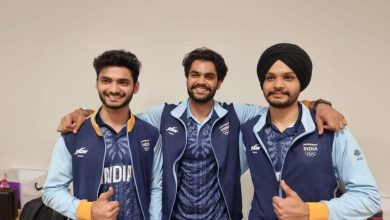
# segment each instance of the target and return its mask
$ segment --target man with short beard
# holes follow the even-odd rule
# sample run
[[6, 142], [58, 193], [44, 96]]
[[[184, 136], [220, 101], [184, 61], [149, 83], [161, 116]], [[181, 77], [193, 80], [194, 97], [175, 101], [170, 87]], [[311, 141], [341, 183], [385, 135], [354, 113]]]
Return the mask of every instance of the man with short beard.
[[[333, 219], [366, 219], [379, 211], [380, 207], [380, 198], [374, 179], [359, 147], [352, 135], [346, 128], [336, 132], [327, 131], [319, 135], [314, 120], [313, 114], [301, 103], [297, 101], [300, 93], [307, 87], [310, 81], [312, 72], [312, 64], [310, 58], [304, 50], [295, 44], [282, 43], [269, 47], [261, 56], [258, 63], [257, 72], [263, 94], [269, 104], [269, 108], [264, 109], [261, 114], [245, 123], [242, 127], [242, 136], [254, 187], [254, 194], [249, 215], [250, 220], [263, 220], [281, 219], [297, 220], [314, 219], [320, 220]], [[340, 198], [336, 198], [336, 191], [340, 186], [345, 192]]]
[[[139, 91], [138, 75], [141, 64], [135, 55], [129, 52], [120, 50], [113, 50], [105, 52], [94, 60], [94, 67], [97, 73], [96, 86], [102, 104], [100, 108], [92, 114], [80, 129], [77, 135], [71, 133], [63, 134], [57, 141], [53, 153], [46, 182], [43, 188], [43, 202], [60, 213], [72, 219], [116, 219], [120, 220], [161, 219], [161, 174], [162, 170], [161, 145], [158, 131], [155, 127], [133, 115], [129, 106], [132, 96]], [[69, 183], [73, 181], [74, 197], [68, 190]]]
[[[182, 62], [184, 70], [189, 98], [178, 104], [166, 104], [155, 107], [143, 113], [139, 116], [159, 129], [162, 137], [163, 169], [162, 219], [221, 219], [242, 219], [242, 204], [240, 178], [241, 172], [240, 162], [244, 162], [239, 151], [239, 133], [241, 124], [261, 113], [261, 108], [253, 105], [233, 104], [218, 102], [213, 99], [216, 92], [222, 84], [228, 69], [222, 56], [216, 52], [206, 48], [198, 48], [187, 54]], [[59, 130], [77, 132], [77, 128], [84, 118], [85, 111], [76, 111], [63, 118]], [[334, 116], [341, 116], [327, 105], [322, 104], [318, 112], [318, 118], [325, 118], [324, 123], [330, 125], [337, 129], [344, 124], [345, 120], [334, 120]], [[323, 126], [322, 121], [319, 126]]]

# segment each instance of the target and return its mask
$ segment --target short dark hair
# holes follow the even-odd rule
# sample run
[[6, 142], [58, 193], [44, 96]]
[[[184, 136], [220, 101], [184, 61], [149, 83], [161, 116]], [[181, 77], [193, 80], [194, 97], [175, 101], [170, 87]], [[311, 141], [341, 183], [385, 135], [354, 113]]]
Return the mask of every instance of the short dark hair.
[[108, 50], [103, 53], [94, 59], [93, 64], [93, 65], [98, 76], [102, 69], [109, 66], [124, 67], [130, 70], [134, 83], [138, 81], [139, 72], [141, 67], [141, 63], [140, 62], [134, 54], [128, 51], [122, 50]]
[[182, 62], [182, 64], [184, 67], [185, 72], [185, 76], [188, 78], [189, 73], [192, 63], [196, 60], [200, 60], [209, 61], [213, 63], [215, 67], [217, 72], [217, 76], [219, 81], [223, 81], [227, 73], [228, 69], [222, 56], [218, 53], [210, 49], [203, 47], [202, 48], [198, 48], [192, 51], [185, 56]]

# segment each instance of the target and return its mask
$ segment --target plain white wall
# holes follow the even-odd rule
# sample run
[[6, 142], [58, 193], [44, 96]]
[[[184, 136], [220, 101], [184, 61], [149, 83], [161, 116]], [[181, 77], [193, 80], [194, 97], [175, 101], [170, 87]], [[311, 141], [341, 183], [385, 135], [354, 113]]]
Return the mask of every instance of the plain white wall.
[[[141, 89], [130, 105], [136, 113], [162, 102], [176, 102], [186, 98], [185, 79], [181, 62], [184, 54], [198, 47], [205, 46], [222, 53], [229, 67], [228, 75], [215, 99], [265, 105], [255, 74], [257, 61], [262, 51], [271, 45], [281, 42], [295, 43], [303, 47], [310, 55], [314, 64], [313, 81], [300, 97], [312, 99], [324, 98], [332, 101], [335, 108], [346, 115], [349, 125], [365, 153], [383, 196], [390, 196], [390, 190], [388, 170], [389, 165], [390, 145], [387, 128], [390, 123], [389, 114], [390, 74], [389, 70], [390, 32], [390, 0], [362, 1], [351, 0], [343, 1], [313, 1], [309, 0], [283, 1], [178, 1], [15, 1], [1, 0], [0, 15], [0, 93], [2, 97], [0, 112], [0, 170], [18, 167], [47, 168], [53, 145], [58, 135], [55, 131], [61, 116], [79, 106], [97, 108], [100, 104], [95, 88], [95, 75], [92, 65], [93, 58], [107, 49], [126, 49], [134, 52], [143, 63], [140, 79]], [[244, 190], [250, 190], [250, 181], [245, 177]], [[251, 195], [247, 192], [244, 206], [248, 206]]]

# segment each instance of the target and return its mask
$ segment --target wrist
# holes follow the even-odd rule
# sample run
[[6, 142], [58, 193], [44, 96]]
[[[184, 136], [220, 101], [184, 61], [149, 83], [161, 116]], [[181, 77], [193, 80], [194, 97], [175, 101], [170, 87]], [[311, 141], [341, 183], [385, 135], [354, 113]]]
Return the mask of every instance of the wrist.
[[85, 117], [89, 116], [95, 112], [93, 110], [81, 107], [78, 108], [74, 110], [76, 111], [85, 116]]
[[319, 104], [325, 104], [331, 106], [332, 106], [331, 102], [324, 99], [318, 99], [314, 102], [312, 110], [313, 109], [314, 111], [318, 111], [317, 110]]

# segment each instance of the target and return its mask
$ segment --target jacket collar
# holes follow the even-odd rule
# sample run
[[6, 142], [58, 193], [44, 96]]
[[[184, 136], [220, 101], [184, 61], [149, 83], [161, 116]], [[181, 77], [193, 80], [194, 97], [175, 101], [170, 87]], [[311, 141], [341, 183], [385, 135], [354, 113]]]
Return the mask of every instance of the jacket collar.
[[[100, 110], [100, 108], [92, 114], [89, 119], [91, 122], [92, 126], [94, 130], [98, 136], [103, 136], [102, 132], [101, 131], [99, 126], [96, 121], [96, 118]], [[135, 122], [135, 117], [131, 112], [130, 118], [127, 122], [127, 132], [131, 132], [134, 126]]]
[[[173, 109], [170, 114], [174, 117], [178, 119], [182, 117], [184, 113], [185, 115], [189, 100], [189, 97], [187, 100], [179, 103], [178, 106]], [[220, 103], [214, 100], [213, 110], [215, 111], [218, 117], [219, 118], [220, 118], [226, 115], [228, 111], [220, 105]]]
[[[300, 119], [305, 131], [305, 133], [309, 133], [315, 131], [316, 127], [315, 123], [314, 122], [312, 119], [310, 111], [307, 107], [300, 102], [299, 103], [302, 108], [302, 115]], [[264, 113], [265, 114], [262, 114], [259, 120], [255, 125], [253, 129], [253, 132], [256, 134], [265, 126], [268, 114], [269, 107], [266, 107]]]

